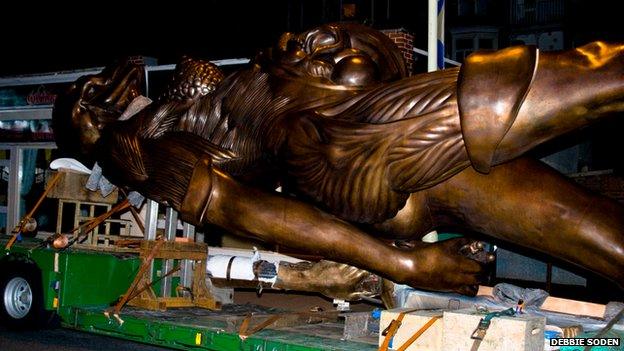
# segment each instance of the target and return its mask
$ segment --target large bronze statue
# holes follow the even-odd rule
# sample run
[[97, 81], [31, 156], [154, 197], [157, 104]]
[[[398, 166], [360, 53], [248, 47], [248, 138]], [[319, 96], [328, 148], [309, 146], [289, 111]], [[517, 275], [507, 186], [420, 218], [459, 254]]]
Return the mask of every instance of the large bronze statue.
[[624, 109], [624, 47], [597, 42], [566, 52], [538, 52], [534, 47], [514, 47], [495, 52], [472, 54], [462, 67], [408, 77], [399, 50], [383, 34], [363, 26], [332, 23], [298, 35], [285, 33], [274, 47], [260, 53], [249, 67], [225, 77], [209, 62], [187, 59], [179, 64], [169, 90], [156, 101], [130, 117], [126, 110], [139, 110], [131, 103], [141, 92], [142, 68], [124, 62], [99, 74], [80, 78], [67, 95], [57, 99], [54, 112], [54, 129], [59, 147], [82, 161], [97, 161], [113, 184], [137, 190], [148, 197], [177, 209], [182, 219], [195, 225], [214, 224], [231, 232], [276, 243], [375, 272], [394, 281], [425, 289], [474, 293], [484, 267], [460, 250], [472, 240], [458, 239], [429, 244], [415, 241], [407, 248], [388, 244], [385, 239], [413, 240], [438, 227], [454, 227], [535, 250], [592, 271], [624, 286], [624, 206], [586, 191], [538, 161], [521, 156], [541, 143]]

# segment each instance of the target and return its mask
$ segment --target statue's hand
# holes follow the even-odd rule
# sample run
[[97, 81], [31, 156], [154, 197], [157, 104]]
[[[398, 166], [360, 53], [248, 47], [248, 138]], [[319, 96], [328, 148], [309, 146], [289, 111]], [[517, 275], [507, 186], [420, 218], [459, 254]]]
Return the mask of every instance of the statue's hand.
[[[478, 285], [485, 271], [484, 263], [466, 256], [475, 257], [478, 252], [471, 251], [470, 247], [480, 249], [473, 239], [458, 238], [434, 243], [417, 243], [415, 247], [405, 252], [403, 260], [403, 272], [399, 272], [400, 282], [418, 288], [442, 291], [450, 291], [468, 295], [475, 295], [478, 289]], [[486, 257], [486, 261], [492, 261], [492, 257]]]

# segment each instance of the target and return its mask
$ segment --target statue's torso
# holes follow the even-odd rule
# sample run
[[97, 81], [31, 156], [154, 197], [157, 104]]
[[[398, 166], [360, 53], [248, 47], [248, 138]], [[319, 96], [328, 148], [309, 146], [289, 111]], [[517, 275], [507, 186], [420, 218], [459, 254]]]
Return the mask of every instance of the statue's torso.
[[455, 88], [457, 69], [431, 76], [429, 80], [405, 80], [390, 84], [378, 89], [339, 95], [300, 92], [294, 95], [291, 87], [272, 84], [269, 75], [250, 70], [228, 77], [213, 94], [195, 103], [178, 121], [174, 129], [193, 133], [224, 149], [233, 152], [239, 159], [223, 166], [225, 171], [242, 181], [274, 188], [279, 184], [289, 186], [288, 190], [312, 200], [329, 211], [347, 220], [370, 223], [383, 221], [394, 216], [404, 206], [409, 193], [431, 186], [453, 175], [468, 165], [462, 140], [456, 101]]

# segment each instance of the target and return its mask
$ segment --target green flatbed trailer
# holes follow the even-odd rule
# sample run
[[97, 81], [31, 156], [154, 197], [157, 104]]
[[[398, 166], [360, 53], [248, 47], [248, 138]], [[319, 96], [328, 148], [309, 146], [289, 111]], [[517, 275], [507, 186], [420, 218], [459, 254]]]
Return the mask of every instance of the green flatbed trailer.
[[43, 247], [40, 240], [28, 239], [16, 244], [10, 250], [4, 250], [7, 240], [0, 238], [0, 292], [1, 296], [0, 316], [4, 322], [20, 328], [43, 323], [53, 313], [58, 316], [63, 327], [135, 341], [180, 350], [213, 350], [294, 351], [335, 350], [354, 351], [377, 350], [376, 344], [341, 340], [342, 331], [340, 323], [328, 323], [319, 335], [319, 325], [315, 326], [315, 335], [307, 331], [305, 326], [283, 330], [262, 330], [244, 339], [230, 329], [221, 316], [223, 312], [194, 309], [173, 309], [163, 312], [150, 312], [129, 307], [123, 308], [120, 318], [123, 322], [105, 315], [103, 311], [120, 298], [126, 291], [135, 277], [141, 262], [137, 254], [78, 249], [70, 249], [59, 251]]

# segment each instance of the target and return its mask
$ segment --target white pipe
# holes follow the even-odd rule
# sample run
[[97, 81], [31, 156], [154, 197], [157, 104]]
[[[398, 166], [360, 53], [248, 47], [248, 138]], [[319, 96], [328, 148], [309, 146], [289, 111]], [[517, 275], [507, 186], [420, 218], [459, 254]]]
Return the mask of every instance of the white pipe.
[[[456, 66], [461, 66], [461, 63], [459, 62], [445, 57], [444, 60], [445, 63], [450, 64]], [[418, 54], [425, 56], [428, 56], [428, 52], [424, 50], [417, 48], [413, 48], [413, 51]]]
[[444, 29], [445, 25], [445, 0], [438, 0], [438, 5], [439, 9], [438, 14], [437, 38], [438, 48], [437, 57], [436, 57], [438, 65], [438, 69], [444, 69], [445, 65], [444, 64], [445, 61], [440, 59], [444, 59], [445, 53], [445, 33]]
[[[218, 66], [234, 65], [245, 64], [249, 63], [251, 59], [243, 58], [237, 58], [233, 59], [226, 59], [210, 61], [214, 64]], [[165, 64], [167, 65], [146, 66], [147, 71], [151, 72], [158, 71], [165, 71], [169, 70], [171, 71], [175, 69], [176, 64]]]
[[[252, 281], [256, 279], [253, 270], [253, 258], [237, 256], [219, 255], [215, 255], [213, 256], [209, 256], [207, 263], [207, 271], [210, 276], [214, 278], [229, 279]], [[228, 266], [229, 268], [229, 274], [228, 271]]]
[[[245, 249], [225, 248], [209, 247], [206, 268], [208, 275], [213, 278], [253, 281], [258, 280], [263, 282], [274, 283], [278, 276], [270, 278], [256, 277], [253, 270], [254, 263], [260, 260], [266, 261], [275, 265], [276, 271], [278, 271], [280, 262], [285, 262], [296, 263], [302, 261], [292, 257], [269, 251], [259, 251], [254, 248], [253, 250]], [[228, 266], [229, 268], [229, 277], [228, 274]]]
[[218, 255], [234, 256], [247, 257], [251, 258], [255, 256], [257, 251], [262, 259], [272, 263], [286, 262], [295, 263], [303, 261], [293, 257], [270, 251], [247, 249], [236, 248], [220, 247], [214, 247], [210, 246], [208, 249], [209, 256]]
[[428, 0], [428, 53], [429, 53], [427, 62], [428, 72], [431, 72], [437, 70], [437, 64], [438, 50], [437, 46], [438, 34], [438, 19], [437, 6], [438, 0]]
[[[428, 54], [427, 58], [428, 66], [428, 72], [436, 71], [438, 68], [438, 39], [439, 35], [438, 12], [438, 0], [428, 0]], [[436, 231], [430, 233], [423, 239], [429, 242], [435, 242], [438, 238]]]
[[[0, 77], [0, 87], [47, 84], [69, 82], [73, 82], [85, 75], [99, 74], [105, 67], [96, 67], [87, 69], [71, 71], [53, 72], [18, 76], [12, 77]], [[234, 59], [225, 59], [212, 61], [215, 65], [220, 66], [244, 64], [251, 62], [246, 58], [236, 58]], [[146, 66], [146, 71], [155, 71], [174, 70], [176, 65], [174, 64], [166, 64], [168, 65]]]

